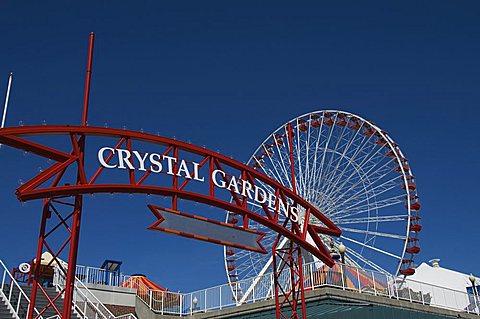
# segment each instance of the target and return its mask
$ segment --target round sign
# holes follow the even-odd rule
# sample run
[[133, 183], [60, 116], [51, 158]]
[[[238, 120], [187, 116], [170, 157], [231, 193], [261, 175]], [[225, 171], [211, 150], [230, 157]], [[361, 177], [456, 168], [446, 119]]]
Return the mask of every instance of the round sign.
[[30, 272], [30, 264], [26, 263], [21, 263], [19, 266], [20, 273], [21, 272], [25, 274], [26, 274]]

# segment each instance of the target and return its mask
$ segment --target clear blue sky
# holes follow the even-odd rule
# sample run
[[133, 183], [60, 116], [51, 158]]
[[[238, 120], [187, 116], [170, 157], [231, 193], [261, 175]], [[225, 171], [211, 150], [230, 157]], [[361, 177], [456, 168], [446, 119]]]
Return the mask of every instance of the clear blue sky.
[[[0, 89], [3, 95], [9, 70], [15, 74], [7, 125], [30, 124], [76, 124], [80, 123], [88, 37], [90, 31], [96, 32], [96, 41], [89, 124], [143, 130], [205, 146], [245, 162], [260, 142], [277, 127], [297, 115], [326, 108], [346, 110], [376, 122], [400, 144], [415, 173], [421, 198], [424, 230], [421, 234], [422, 260], [440, 257], [444, 266], [480, 275], [478, 250], [479, 146], [480, 112], [478, 108], [480, 97], [480, 4], [476, 1], [406, 1], [395, 4], [378, 1], [343, 1], [336, 4], [318, 1], [295, 3], [288, 1], [263, 2], [253, 1], [178, 1], [173, 4], [162, 1], [85, 1], [77, 3], [60, 1], [0, 1]], [[174, 290], [188, 291], [226, 282], [221, 247], [192, 241], [145, 230], [153, 218], [148, 212], [135, 210], [128, 196], [105, 197], [87, 199], [82, 228], [79, 263], [99, 266], [105, 258], [124, 260], [124, 272], [147, 274], [160, 284]], [[36, 174], [39, 166], [47, 167], [48, 163], [38, 164], [33, 156], [3, 147], [0, 151], [0, 257], [11, 267], [33, 256], [40, 222], [40, 202], [31, 202], [23, 205], [16, 201], [14, 191], [20, 179], [26, 180]]]

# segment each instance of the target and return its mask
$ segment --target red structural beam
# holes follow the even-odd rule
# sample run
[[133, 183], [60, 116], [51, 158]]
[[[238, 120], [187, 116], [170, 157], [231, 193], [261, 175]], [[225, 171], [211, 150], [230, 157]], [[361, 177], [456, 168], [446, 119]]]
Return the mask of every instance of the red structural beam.
[[[132, 131], [100, 127], [78, 126], [25, 126], [0, 129], [0, 140], [3, 144], [22, 149], [57, 160], [58, 162], [22, 186], [17, 191], [17, 195], [20, 200], [25, 201], [44, 198], [57, 198], [96, 193], [129, 193], [150, 194], [167, 196], [172, 198], [172, 209], [176, 209], [178, 199], [183, 199], [211, 205], [221, 209], [237, 213], [264, 225], [290, 239], [322, 260], [328, 265], [333, 265], [334, 261], [321, 242], [318, 233], [335, 236], [339, 236], [341, 232], [338, 227], [325, 216], [315, 207], [296, 194], [294, 190], [288, 188], [251, 167], [218, 153], [193, 145], [164, 137]], [[210, 192], [203, 194], [185, 190], [176, 176], [172, 176], [173, 184], [160, 186], [154, 185], [148, 185], [146, 177], [142, 179], [142, 183], [136, 182], [132, 170], [128, 170], [128, 179], [123, 183], [98, 183], [96, 179], [101, 172], [97, 171], [91, 179], [87, 178], [83, 165], [83, 154], [76, 145], [79, 141], [71, 136], [92, 137], [108, 137], [119, 140], [114, 143], [117, 147], [126, 141], [127, 149], [131, 149], [132, 140], [155, 145], [163, 145], [175, 157], [181, 151], [202, 157], [201, 164], [211, 163], [208, 168], [212, 174], [212, 169], [223, 169], [224, 166], [238, 171], [235, 176], [243, 176], [252, 181], [257, 181], [269, 186], [277, 195], [277, 212], [280, 199], [285, 203], [287, 199], [296, 205], [304, 208], [308, 218], [314, 216], [326, 226], [315, 226], [307, 224], [306, 228], [295, 225], [290, 229], [280, 224], [278, 218], [278, 213], [265, 211], [265, 216], [247, 209], [246, 199], [240, 200], [241, 195], [232, 203], [219, 197], [215, 192], [215, 187], [210, 187]], [[46, 147], [29, 141], [21, 137], [34, 136], [47, 136], [50, 135], [66, 135], [72, 142], [73, 152], [69, 154], [60, 151], [50, 150], [46, 151]], [[79, 169], [79, 182], [66, 185], [39, 186], [53, 176], [63, 174], [67, 166], [77, 162]], [[314, 245], [307, 242], [307, 234], [313, 237]]]

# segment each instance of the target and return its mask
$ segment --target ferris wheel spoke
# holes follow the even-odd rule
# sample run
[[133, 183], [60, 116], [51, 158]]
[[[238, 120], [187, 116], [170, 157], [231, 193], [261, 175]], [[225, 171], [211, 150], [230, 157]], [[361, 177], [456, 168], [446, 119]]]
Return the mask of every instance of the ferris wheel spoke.
[[270, 162], [274, 168], [278, 175], [280, 179], [280, 181], [283, 181], [282, 185], [283, 183], [285, 186], [285, 181], [288, 181], [291, 188], [291, 184], [289, 176], [288, 178], [288, 173], [286, 168], [282, 157], [282, 153], [277, 143], [275, 143], [278, 152], [278, 156], [281, 160], [281, 165], [280, 167], [283, 172], [285, 179], [281, 178], [280, 176], [282, 176], [278, 172], [277, 168], [273, 161], [272, 156], [268, 156]]
[[[273, 156], [267, 156], [278, 177], [280, 182], [285, 185], [286, 180], [287, 181], [289, 182], [289, 179], [288, 174], [286, 168], [283, 164], [282, 153], [282, 151], [278, 144], [276, 137], [275, 139], [275, 134], [273, 134], [272, 137], [274, 141], [274, 144], [276, 148], [278, 156], [278, 158], [282, 159], [278, 165], [277, 166], [273, 160]], [[280, 169], [283, 174], [284, 178], [282, 178], [282, 174], [278, 171], [278, 167], [279, 165]], [[268, 164], [264, 164], [265, 167]]]
[[312, 165], [313, 168], [312, 173], [310, 176], [311, 184], [308, 185], [311, 190], [317, 188], [315, 185], [317, 184], [318, 178], [321, 174], [321, 170], [323, 165], [324, 158], [326, 155], [327, 141], [329, 140], [329, 136], [330, 130], [324, 130], [323, 128], [328, 126], [324, 122], [325, 117], [322, 117], [318, 131], [318, 134], [315, 145], [314, 157], [314, 161]]
[[[300, 133], [299, 126], [300, 126], [297, 121], [296, 132], [297, 136], [296, 141], [297, 141], [296, 146], [296, 152], [294, 151], [294, 159], [296, 154], [297, 156], [296, 162], [298, 163], [299, 171], [294, 173], [299, 175], [299, 183], [297, 186], [296, 193], [305, 198], [304, 192], [306, 189], [306, 179], [308, 175], [308, 154], [306, 154], [308, 151], [308, 147], [305, 146], [308, 141], [308, 139], [302, 140]], [[302, 157], [305, 158], [305, 161], [302, 161]], [[308, 138], [308, 133], [304, 135]], [[301, 153], [304, 156], [300, 156]], [[295, 162], [294, 165], [295, 168]], [[305, 145], [304, 144], [305, 141]]]
[[358, 241], [343, 235], [339, 238], [347, 240], [354, 243], [378, 252], [383, 254], [397, 259], [400, 260], [403, 258], [401, 257], [386, 251], [378, 248]]
[[[292, 162], [292, 161], [290, 157], [290, 149], [294, 150], [293, 149], [293, 145], [290, 145], [290, 138], [288, 138], [290, 132], [287, 131], [287, 127], [286, 126], [282, 129], [285, 131], [285, 134], [287, 142], [287, 146], [285, 149], [288, 155], [287, 158], [286, 163], [287, 164], [283, 163], [283, 157], [281, 158], [282, 160], [283, 165], [289, 168], [285, 171], [290, 172], [290, 176], [287, 177], [287, 180], [290, 180], [290, 189], [293, 189], [293, 183], [297, 184], [297, 181], [292, 181], [292, 175], [291, 177], [292, 171], [292, 166], [294, 171], [295, 170], [295, 166]], [[297, 179], [297, 175], [293, 174], [295, 179]], [[292, 142], [293, 144], [293, 140], [292, 138]]]
[[373, 210], [379, 210], [404, 203], [404, 199], [395, 199], [390, 198], [382, 200], [376, 202], [368, 203], [350, 210], [346, 209], [340, 210], [335, 213], [331, 215], [331, 218], [336, 218], [341, 219], [346, 218], [351, 216], [369, 212]]
[[328, 194], [324, 196], [324, 201], [329, 198], [329, 204], [328, 202], [325, 207], [322, 202], [322, 205], [326, 211], [334, 208], [335, 207], [339, 207], [338, 202], [345, 196], [350, 194], [350, 192], [356, 190], [358, 186], [360, 190], [359, 192], [363, 195], [367, 196], [367, 200], [369, 198], [369, 194], [366, 187], [366, 183], [369, 182], [369, 179], [365, 173], [361, 171], [358, 171], [356, 167], [352, 168], [356, 170], [356, 175], [360, 176], [364, 176], [366, 178], [361, 179], [361, 178], [356, 182], [351, 185], [350, 184], [350, 188], [346, 190], [342, 190], [342, 194], [338, 196], [335, 200], [332, 200], [333, 196], [336, 196], [336, 194], [330, 195]]
[[[304, 198], [308, 198], [308, 190], [307, 185], [309, 178], [310, 172], [310, 168], [309, 161], [310, 163], [309, 150], [309, 143], [310, 137], [309, 133], [310, 127], [308, 127], [308, 132], [301, 132], [299, 129], [299, 125], [297, 125], [297, 129], [296, 148], [294, 151], [294, 158], [297, 157], [296, 161], [300, 168], [298, 172], [300, 182], [297, 186], [297, 190], [298, 194]], [[304, 160], [301, 159], [304, 158]]]
[[404, 195], [398, 195], [398, 196], [377, 201], [374, 203], [368, 203], [363, 205], [357, 206], [361, 203], [366, 201], [364, 200], [360, 201], [348, 207], [338, 211], [330, 216], [334, 219], [335, 217], [340, 218], [347, 217], [352, 215], [356, 215], [363, 212], [368, 212], [372, 208], [376, 209], [380, 209], [395, 205], [400, 204], [404, 202]]
[[369, 266], [375, 270], [380, 272], [383, 273], [388, 273], [386, 270], [371, 260], [364, 257], [364, 256], [352, 249], [348, 249], [348, 254], [350, 254], [354, 256], [356, 258]]
[[[370, 135], [369, 137], [365, 136], [362, 137], [358, 144], [355, 144], [356, 138], [357, 137], [359, 132], [362, 128], [363, 124], [353, 137], [351, 144], [355, 146], [353, 152], [354, 153], [350, 156], [346, 152], [346, 157], [350, 159], [349, 163], [347, 166], [353, 163], [356, 163], [356, 161], [359, 155], [363, 152], [365, 152], [365, 147], [370, 141], [372, 137]], [[367, 156], [369, 155], [368, 153]]]
[[[302, 191], [304, 197], [308, 202], [309, 200], [311, 195], [311, 191], [309, 186], [311, 181], [310, 175], [311, 173], [311, 169], [310, 165], [311, 161], [310, 154], [310, 148], [311, 150], [310, 142], [312, 135], [311, 130], [312, 132], [312, 128], [311, 123], [309, 123], [307, 137], [305, 141], [306, 154], [305, 157], [305, 183], [304, 188]], [[309, 122], [311, 122], [311, 113], [309, 116]]]
[[[366, 144], [370, 141], [371, 137], [371, 136], [361, 145], [363, 146], [358, 148], [358, 152], [355, 153], [355, 157], [350, 158], [350, 162], [347, 166], [353, 165], [356, 169], [357, 170], [364, 170], [364, 166], [368, 164], [370, 162], [372, 162], [375, 157], [382, 149], [381, 147], [377, 147], [376, 144], [372, 144], [374, 145], [370, 148], [370, 151], [365, 151], [364, 149]], [[362, 154], [362, 152], [365, 154], [363, 158], [358, 158], [358, 155]], [[346, 181], [348, 181], [350, 177], [355, 176], [354, 174], [349, 176]], [[359, 161], [357, 164], [357, 157]], [[375, 162], [376, 166], [377, 162]]]
[[[321, 189], [328, 187], [332, 190], [328, 193], [328, 197], [336, 194], [330, 194], [336, 190], [341, 191], [344, 186], [348, 183], [350, 179], [356, 176], [355, 172], [362, 169], [362, 165], [361, 167], [362, 162], [358, 164], [355, 161], [357, 157], [363, 151], [363, 146], [362, 147], [358, 147], [354, 155], [350, 158], [348, 163], [346, 167], [344, 168], [342, 172], [335, 181], [333, 185], [317, 185]], [[347, 170], [351, 166], [353, 167], [349, 170], [350, 174], [339, 187], [338, 183], [342, 180], [342, 179]], [[366, 145], [370, 140], [371, 136], [368, 138], [363, 138], [363, 139], [360, 145]], [[374, 148], [368, 153], [367, 157], [373, 152]]]
[[[290, 163], [291, 166], [294, 174], [294, 177], [296, 180], [295, 186], [296, 184], [297, 189], [294, 190], [294, 192], [298, 193], [298, 187], [302, 188], [303, 182], [302, 177], [303, 179], [303, 174], [302, 163], [300, 157], [300, 133], [299, 129], [298, 120], [297, 121], [296, 130], [296, 134], [297, 138], [293, 137], [292, 140], [292, 144], [297, 144], [295, 145], [291, 145], [291, 149], [293, 153], [294, 153], [292, 157], [294, 161], [294, 163]], [[297, 155], [297, 168], [298, 172], [295, 172], [296, 167], [295, 164], [295, 152]], [[288, 134], [292, 134], [293, 132], [293, 128], [292, 131], [288, 132]], [[293, 150], [296, 149], [296, 152]]]
[[[343, 194], [336, 198], [335, 203], [336, 204], [348, 194], [355, 189], [356, 186], [361, 185], [359, 184], [365, 181], [361, 179], [360, 179], [352, 185], [347, 189], [342, 191]], [[374, 191], [380, 187], [384, 186], [387, 183], [395, 180], [403, 176], [397, 174], [394, 178], [374, 188], [370, 188], [371, 191]], [[385, 177], [390, 174], [390, 171], [387, 171], [386, 173], [378, 177], [375, 182], [381, 181], [380, 180], [384, 177]], [[350, 200], [357, 198], [355, 197], [351, 197], [351, 198], [342, 203], [342, 205], [338, 205], [338, 206], [342, 206], [344, 204]], [[353, 195], [353, 196], [358, 195], [361, 191]], [[368, 174], [368, 171], [367, 173], [364, 174]], [[340, 192], [339, 190], [337, 193]]]
[[[397, 183], [393, 182], [395, 181], [393, 180], [386, 182], [389, 183], [384, 185], [380, 185], [375, 189], [369, 189], [367, 192], [363, 193], [360, 191], [355, 195], [349, 198], [343, 202], [336, 205], [336, 207], [344, 207], [344, 205], [348, 202], [350, 202], [356, 200], [359, 202], [363, 202], [367, 201], [367, 205], [370, 198], [370, 192], [373, 197], [377, 197], [398, 187]], [[353, 215], [353, 214], [358, 215], [359, 212], [353, 213], [352, 211], [351, 215], [340, 216], [343, 217], [347, 217]], [[331, 216], [335, 215], [338, 218], [337, 214], [340, 210], [330, 215]], [[361, 199], [365, 196], [367, 196], [367, 198]], [[376, 202], [372, 205], [374, 206]], [[374, 191], [377, 190], [377, 192]]]
[[[266, 165], [264, 165], [259, 161], [255, 158], [255, 160], [265, 174], [271, 177], [275, 177], [279, 178], [276, 180], [282, 180], [281, 175], [278, 171], [275, 165], [274, 166], [272, 161], [272, 165], [275, 171], [275, 173], [270, 169], [268, 169], [268, 173], [266, 169], [265, 170]], [[265, 146], [262, 147], [264, 147], [264, 151], [266, 152], [267, 150]]]
[[[316, 176], [317, 174], [317, 168], [318, 152], [321, 140], [322, 140], [322, 130], [324, 118], [322, 117], [319, 128], [318, 129], [318, 135], [316, 139], [314, 155], [314, 158], [312, 166], [312, 172], [311, 176]], [[314, 189], [313, 185], [315, 185], [315, 179], [311, 177], [310, 181], [314, 182], [309, 184], [309, 189], [313, 190]]]
[[237, 276], [248, 277], [254, 277], [257, 275], [254, 270], [254, 265], [252, 260], [249, 260], [242, 269], [238, 269]]
[[261, 168], [264, 174], [268, 176], [273, 178], [277, 178], [277, 180], [281, 180], [281, 176], [280, 175], [274, 166], [275, 171], [272, 171], [270, 168], [266, 169], [263, 165]]
[[366, 230], [355, 229], [343, 227], [341, 228], [342, 232], [358, 233], [370, 235], [382, 237], [389, 238], [404, 240], [407, 238], [406, 236], [402, 235], [393, 234], [378, 232]]
[[275, 168], [277, 167], [274, 167], [275, 171], [272, 171], [269, 167], [268, 172], [265, 170], [264, 171], [265, 174], [270, 177], [275, 177], [279, 178], [276, 180], [282, 180], [282, 178], [277, 169]]
[[[361, 162], [360, 160], [359, 166], [362, 167], [367, 164], [370, 163], [376, 163], [373, 160], [381, 151], [385, 149], [383, 146], [375, 144], [372, 144], [370, 152], [367, 154], [365, 151], [365, 157], [364, 155], [363, 160], [360, 156]], [[375, 150], [375, 151], [372, 155], [372, 151]], [[372, 134], [371, 138], [373, 136]]]
[[[341, 154], [339, 159], [337, 160], [337, 164], [329, 179], [326, 180], [325, 185], [329, 185], [332, 184], [332, 183], [335, 178], [337, 174], [337, 172], [341, 172], [339, 167], [343, 160], [347, 159], [346, 158], [346, 154], [349, 149], [353, 143], [359, 131], [356, 131], [348, 141], [344, 149], [342, 154]], [[345, 172], [345, 168], [342, 172], [343, 173]], [[348, 124], [347, 122], [346, 127]]]
[[[396, 180], [401, 179], [401, 175], [399, 175], [381, 184], [369, 189], [369, 192], [371, 192], [377, 196], [386, 192], [399, 186]], [[338, 207], [342, 207], [343, 206], [347, 203], [358, 198], [362, 195], [361, 191], [359, 191], [343, 202], [337, 205]], [[375, 192], [376, 190], [380, 190], [379, 192]]]
[[[377, 163], [368, 170], [366, 171], [363, 170], [364, 166], [366, 162], [363, 162], [359, 164], [354, 164], [352, 168], [353, 168], [351, 175], [339, 186], [337, 188], [337, 182], [333, 185], [331, 187], [332, 191], [327, 195], [330, 196], [336, 196], [339, 192], [343, 192], [343, 188], [350, 180], [356, 176], [367, 176], [371, 171], [378, 163]], [[362, 181], [361, 177], [354, 185], [360, 184]], [[359, 174], [360, 171], [364, 172], [362, 175]], [[337, 189], [335, 193], [331, 194], [335, 189]], [[383, 165], [387, 165], [389, 164], [385, 164]]]
[[338, 225], [353, 224], [377, 223], [386, 222], [392, 222], [403, 221], [408, 220], [408, 216], [409, 215], [406, 214], [402, 215], [380, 216], [365, 217], [361, 218], [340, 218], [338, 219], [332, 218], [332, 221]]
[[[380, 211], [381, 208], [385, 208], [387, 206], [381, 207], [375, 207], [374, 203], [372, 206], [373, 206], [372, 209], [367, 209], [350, 213], [345, 214], [343, 215], [330, 217], [332, 220], [338, 223], [342, 223], [340, 222], [345, 219], [353, 216], [357, 216], [363, 214], [371, 213], [373, 211]], [[394, 205], [389, 205], [392, 206]]]
[[319, 181], [322, 179], [325, 161], [326, 156], [328, 148], [333, 132], [334, 125], [331, 125], [329, 129], [329, 132], [327, 140], [325, 146], [321, 163], [320, 164], [320, 171], [318, 176], [316, 176], [317, 181]]
[[[333, 165], [333, 158], [334, 160], [336, 153], [340, 154], [340, 152], [338, 151], [340, 143], [342, 142], [343, 136], [344, 133], [347, 126], [345, 125], [340, 131], [338, 134], [340, 136], [336, 137], [337, 141], [335, 144], [334, 148], [330, 151], [331, 153], [330, 159], [328, 164], [326, 165], [327, 169], [325, 172], [324, 176], [326, 177], [330, 174], [330, 170]], [[335, 121], [335, 123], [338, 119], [338, 116], [337, 114]], [[320, 179], [323, 183], [324, 178], [322, 177]], [[341, 157], [338, 161], [339, 162], [341, 161]], [[331, 127], [335, 126], [337, 125], [331, 125], [333, 126]]]

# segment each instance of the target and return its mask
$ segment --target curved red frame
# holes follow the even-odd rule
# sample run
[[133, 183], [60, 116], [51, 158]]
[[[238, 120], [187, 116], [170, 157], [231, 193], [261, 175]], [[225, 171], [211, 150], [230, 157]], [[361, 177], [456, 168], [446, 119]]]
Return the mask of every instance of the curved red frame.
[[[59, 198], [84, 194], [105, 193], [128, 193], [151, 194], [172, 197], [172, 208], [176, 210], [176, 204], [179, 199], [189, 200], [210, 205], [225, 210], [236, 213], [260, 223], [293, 241], [331, 266], [334, 262], [317, 233], [338, 236], [342, 233], [340, 229], [317, 209], [294, 192], [274, 180], [246, 165], [223, 155], [194, 145], [164, 137], [132, 131], [99, 127], [73, 126], [25, 126], [0, 129], [0, 143], [30, 152], [57, 161], [53, 165], [17, 189], [17, 199], [24, 201], [49, 198]], [[171, 187], [161, 187], [153, 185], [142, 185], [148, 177], [149, 171], [137, 182], [131, 171], [129, 182], [120, 184], [99, 184], [95, 181], [104, 168], [100, 166], [96, 173], [88, 180], [83, 164], [79, 159], [82, 155], [78, 146], [78, 138], [84, 138], [90, 136], [99, 136], [120, 139], [115, 148], [119, 148], [124, 142], [129, 150], [133, 141], [162, 145], [168, 147], [167, 151], [177, 155], [179, 150], [203, 157], [202, 165], [209, 163], [210, 173], [215, 167], [220, 169], [224, 166], [238, 170], [238, 176], [244, 177], [252, 183], [257, 180], [270, 186], [278, 194], [278, 198], [289, 199], [306, 210], [305, 217], [307, 221], [303, 226], [295, 225], [290, 229], [279, 223], [274, 212], [263, 205], [265, 217], [246, 208], [246, 199], [232, 193], [234, 200], [229, 202], [216, 197], [213, 185], [209, 194], [201, 194], [184, 190], [185, 181], [181, 186], [177, 177], [173, 176], [173, 182]], [[70, 154], [22, 138], [28, 136], [46, 136], [48, 135], [62, 135], [69, 136], [72, 143], [72, 150]], [[58, 184], [65, 170], [74, 163], [78, 164], [80, 179], [80, 183], [64, 186]], [[307, 224], [311, 214], [323, 223], [326, 227]], [[45, 187], [39, 187], [52, 177], [56, 177], [52, 185]], [[316, 245], [311, 245], [306, 239], [309, 233]]]

